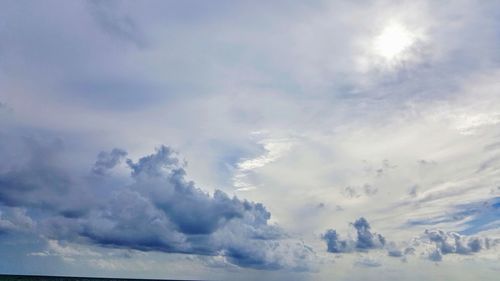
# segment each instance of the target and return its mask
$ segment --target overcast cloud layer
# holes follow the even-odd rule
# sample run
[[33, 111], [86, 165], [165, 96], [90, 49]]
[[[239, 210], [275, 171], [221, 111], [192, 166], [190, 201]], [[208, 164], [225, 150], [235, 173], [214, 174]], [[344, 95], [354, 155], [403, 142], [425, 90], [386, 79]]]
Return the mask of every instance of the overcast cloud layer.
[[492, 1], [453, 1], [445, 4], [434, 1], [204, 1], [4, 1], [0, 1], [0, 273], [104, 276], [117, 277], [251, 280], [497, 280], [500, 269], [500, 29], [500, 5]]

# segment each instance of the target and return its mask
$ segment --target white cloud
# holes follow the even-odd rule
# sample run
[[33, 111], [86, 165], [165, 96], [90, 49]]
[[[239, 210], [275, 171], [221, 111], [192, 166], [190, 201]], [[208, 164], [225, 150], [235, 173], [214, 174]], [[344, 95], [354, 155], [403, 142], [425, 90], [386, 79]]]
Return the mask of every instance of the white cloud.
[[288, 138], [275, 139], [273, 138], [265, 138], [257, 142], [257, 143], [262, 146], [264, 152], [260, 155], [254, 158], [248, 159], [244, 159], [237, 163], [237, 168], [233, 178], [233, 184], [237, 191], [247, 191], [256, 189], [258, 186], [253, 185], [250, 178], [252, 173], [257, 173], [259, 169], [265, 167], [265, 166], [278, 160], [286, 154], [293, 146], [295, 140]]
[[[211, 192], [218, 188], [246, 199], [263, 202], [272, 214], [271, 220], [318, 250], [324, 246], [318, 236], [329, 226], [352, 235], [346, 223], [364, 215], [383, 233], [397, 241], [407, 241], [433, 224], [447, 231], [477, 231], [492, 237], [499, 236], [497, 220], [490, 221], [491, 211], [480, 209], [480, 218], [489, 220], [477, 223], [478, 215], [457, 213], [457, 206], [473, 207], [499, 197], [500, 165], [499, 143], [500, 101], [497, 3], [458, 1], [445, 5], [430, 1], [403, 1], [398, 3], [382, 0], [373, 2], [325, 1], [310, 3], [277, 2], [260, 4], [233, 2], [206, 3], [196, 7], [190, 2], [116, 2], [102, 6], [77, 2], [61, 6], [57, 1], [44, 3], [1, 3], [0, 16], [6, 23], [2, 38], [0, 70], [0, 139], [11, 133], [28, 137], [49, 135], [63, 140], [65, 151], [71, 152], [57, 160], [57, 166], [87, 173], [98, 152], [118, 146], [129, 148], [130, 158], [135, 159], [162, 143], [168, 143], [187, 159], [189, 177]], [[428, 279], [438, 275], [464, 281], [480, 272], [485, 279], [495, 280], [490, 259], [481, 264], [481, 257], [452, 258], [436, 267], [427, 261], [403, 263], [375, 254], [369, 257], [345, 257], [326, 264], [318, 275], [301, 277], [322, 280], [334, 274], [341, 280], [366, 279], [382, 276], [392, 279]], [[51, 251], [28, 250], [42, 256], [59, 255], [75, 261], [86, 260], [104, 271], [125, 271], [136, 262], [143, 274], [165, 273], [161, 260], [170, 263], [174, 276], [213, 276], [222, 280], [232, 272], [251, 280], [263, 273], [233, 268], [209, 269], [197, 258], [187, 261], [183, 257], [150, 255], [123, 260], [106, 262], [96, 257], [77, 255], [72, 244], [53, 244]], [[0, 230], [16, 231], [37, 228], [28, 221], [38, 213], [38, 209], [28, 210], [17, 217], [1, 205]], [[11, 144], [0, 147], [0, 155], [16, 161], [0, 163], [0, 168], [6, 171], [27, 160]], [[72, 197], [85, 206], [89, 189], [83, 189], [68, 196], [57, 196], [56, 205], [66, 206]], [[41, 192], [29, 197], [15, 197], [15, 202], [29, 202], [36, 208], [53, 193]], [[122, 186], [131, 183], [111, 181], [97, 185], [99, 199], [109, 192], [110, 186]], [[352, 268], [355, 263], [363, 261], [381, 266]], [[143, 260], [152, 261], [153, 267], [138, 265]], [[282, 272], [265, 277], [277, 279], [286, 275]], [[498, 253], [488, 252], [490, 256], [498, 259]], [[31, 182], [22, 182], [28, 190]]]

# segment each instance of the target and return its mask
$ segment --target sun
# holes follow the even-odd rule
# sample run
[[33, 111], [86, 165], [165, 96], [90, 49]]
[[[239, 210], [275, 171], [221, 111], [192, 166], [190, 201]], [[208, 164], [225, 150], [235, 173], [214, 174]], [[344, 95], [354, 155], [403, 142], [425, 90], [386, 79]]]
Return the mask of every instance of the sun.
[[404, 26], [398, 23], [393, 22], [386, 26], [379, 35], [375, 38], [373, 46], [375, 53], [380, 56], [389, 61], [395, 60], [400, 57], [414, 44], [416, 39], [414, 34], [411, 32]]

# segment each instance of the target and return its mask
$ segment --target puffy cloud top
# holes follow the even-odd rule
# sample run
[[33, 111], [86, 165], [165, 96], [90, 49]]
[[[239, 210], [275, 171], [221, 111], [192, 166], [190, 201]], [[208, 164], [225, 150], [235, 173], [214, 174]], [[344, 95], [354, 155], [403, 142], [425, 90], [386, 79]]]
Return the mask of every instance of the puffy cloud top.
[[453, 254], [468, 255], [479, 252], [484, 249], [489, 249], [495, 245], [498, 241], [485, 237], [477, 237], [461, 235], [455, 232], [446, 232], [442, 230], [426, 230], [421, 241], [433, 243], [436, 248], [429, 253], [429, 259], [435, 261], [440, 261], [443, 259], [443, 255]]
[[378, 249], [383, 248], [386, 242], [385, 238], [381, 235], [370, 231], [371, 227], [367, 220], [363, 216], [355, 221], [352, 225], [356, 230], [356, 239], [351, 239], [341, 240], [339, 236], [335, 230], [331, 229], [327, 230], [325, 234], [322, 235], [322, 239], [326, 242], [327, 246], [327, 251], [333, 253], [343, 253], [355, 251], [365, 251], [371, 249]]
[[[33, 139], [26, 139], [22, 147], [22, 157], [27, 159], [14, 166], [5, 167], [0, 172], [0, 203], [26, 210], [38, 210], [41, 215], [37, 216], [39, 234], [56, 240], [98, 245], [106, 247], [175, 253], [184, 253], [226, 257], [227, 261], [238, 266], [265, 269], [287, 268], [301, 270], [307, 270], [309, 260], [314, 255], [313, 251], [302, 243], [290, 240], [285, 232], [277, 226], [268, 223], [271, 216], [264, 205], [229, 196], [219, 189], [211, 195], [203, 191], [192, 182], [185, 179], [185, 165], [168, 146], [160, 146], [153, 154], [142, 157], [136, 162], [130, 159], [125, 160], [133, 183], [121, 186], [120, 175], [110, 175], [109, 171], [121, 163], [127, 152], [119, 149], [99, 153], [90, 173], [100, 177], [84, 177], [61, 166], [51, 165], [48, 160], [63, 152], [62, 146], [44, 145]], [[1, 218], [1, 231], [15, 231], [17, 228], [12, 221]], [[96, 187], [102, 182], [119, 186], [98, 191]], [[58, 204], [61, 191], [67, 192], [66, 204]], [[23, 210], [16, 218], [28, 218]], [[115, 183], [109, 181], [108, 177], [119, 177]]]

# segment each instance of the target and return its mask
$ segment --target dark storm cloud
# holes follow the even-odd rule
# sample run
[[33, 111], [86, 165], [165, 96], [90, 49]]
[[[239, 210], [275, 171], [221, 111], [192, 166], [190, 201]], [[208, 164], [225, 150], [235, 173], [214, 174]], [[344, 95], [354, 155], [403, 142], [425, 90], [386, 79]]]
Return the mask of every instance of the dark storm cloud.
[[[289, 241], [287, 234], [277, 226], [268, 223], [271, 215], [262, 204], [239, 199], [218, 190], [211, 195], [203, 191], [192, 182], [185, 179], [185, 165], [169, 147], [161, 146], [152, 154], [135, 161], [128, 158], [126, 162], [131, 171], [128, 181], [133, 183], [122, 186], [125, 179], [109, 172], [128, 154], [123, 150], [119, 149], [99, 153], [91, 170], [94, 175], [108, 175], [108, 177], [87, 177], [83, 171], [79, 174], [61, 163], [60, 154], [66, 153], [61, 142], [25, 138], [20, 142], [13, 137], [11, 144], [4, 139], [0, 151], [5, 161], [0, 167], [0, 209], [5, 210], [1, 205], [30, 209], [37, 213], [37, 232], [47, 237], [61, 241], [92, 244], [105, 247], [176, 253], [183, 253], [216, 256], [223, 255], [231, 264], [259, 269], [272, 269], [289, 268], [297, 270], [307, 270], [309, 258], [314, 255], [312, 249], [302, 244]], [[6, 232], [15, 228], [12, 219], [0, 219], [1, 232]], [[110, 184], [107, 189], [96, 188], [104, 184]], [[10, 150], [18, 151], [9, 154]]]

